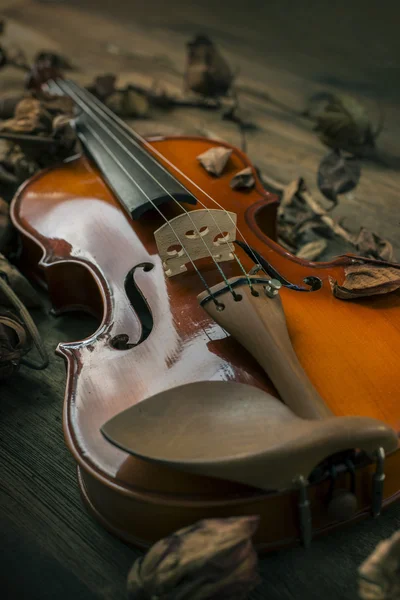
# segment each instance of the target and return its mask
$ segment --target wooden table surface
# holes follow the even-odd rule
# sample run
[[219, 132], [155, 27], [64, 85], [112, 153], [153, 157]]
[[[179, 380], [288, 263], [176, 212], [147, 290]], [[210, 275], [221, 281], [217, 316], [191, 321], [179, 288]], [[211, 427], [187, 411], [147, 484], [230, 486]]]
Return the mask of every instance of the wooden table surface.
[[[380, 143], [393, 162], [390, 170], [371, 164], [365, 166], [362, 181], [353, 198], [345, 199], [334, 215], [346, 218], [356, 229], [362, 225], [372, 228], [400, 249], [398, 208], [400, 176], [398, 170], [400, 119], [397, 104], [400, 94], [397, 59], [398, 39], [395, 13], [383, 15], [359, 2], [339, 2], [333, 23], [331, 3], [309, 2], [271, 2], [261, 6], [253, 0], [244, 8], [236, 1], [222, 9], [208, 1], [191, 5], [180, 0], [168, 4], [153, 0], [142, 2], [107, 1], [45, 2], [0, 0], [1, 12], [9, 19], [8, 42], [22, 42], [30, 55], [43, 48], [61, 51], [82, 68], [76, 79], [86, 81], [96, 73], [112, 71], [121, 73], [120, 81], [148, 81], [157, 77], [176, 90], [181, 84], [184, 61], [184, 42], [200, 27], [218, 40], [234, 65], [239, 65], [242, 104], [260, 128], [249, 137], [249, 154], [262, 170], [285, 184], [302, 174], [315, 190], [316, 166], [326, 152], [307, 123], [296, 121], [261, 98], [261, 93], [270, 93], [283, 102], [299, 107], [307, 95], [320, 89], [352, 91], [374, 114], [376, 98], [386, 112], [386, 126]], [[93, 330], [91, 318], [76, 315], [55, 318], [46, 312], [34, 314], [52, 360], [44, 373], [22, 369], [16, 378], [0, 384], [0, 597], [8, 598], [93, 600], [126, 598], [125, 586], [127, 571], [139, 553], [116, 540], [89, 517], [81, 503], [75, 477], [75, 464], [64, 445], [61, 421], [65, 378], [63, 361], [52, 354], [58, 342], [80, 339]], [[263, 582], [251, 599], [286, 600], [314, 598], [353, 600], [357, 598], [356, 569], [378, 542], [400, 528], [400, 507], [393, 507], [377, 520], [370, 520], [314, 541], [309, 551], [298, 548], [266, 556], [259, 561]], [[188, 109], [136, 123], [141, 133], [161, 131], [210, 132], [238, 145], [240, 136], [233, 125], [222, 121], [217, 115]], [[1, 74], [0, 91], [20, 90], [23, 74], [10, 68]], [[111, 43], [134, 52], [130, 57], [112, 54], [106, 46]]]

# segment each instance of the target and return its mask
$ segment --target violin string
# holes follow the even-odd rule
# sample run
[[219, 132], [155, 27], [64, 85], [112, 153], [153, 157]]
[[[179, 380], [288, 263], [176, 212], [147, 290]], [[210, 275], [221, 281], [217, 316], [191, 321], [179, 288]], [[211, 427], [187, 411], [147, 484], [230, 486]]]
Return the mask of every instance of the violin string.
[[[110, 114], [105, 114], [105, 105], [99, 101], [90, 93], [76, 85], [72, 82], [68, 80], [63, 82], [75, 88], [80, 94], [81, 98], [86, 95], [90, 101], [98, 103], [95, 107], [100, 115], [106, 117], [115, 125], [119, 125], [119, 132], [123, 134], [134, 146], [142, 152], [145, 152], [144, 148], [134, 140], [129, 138], [124, 130], [121, 130], [121, 124], [125, 125], [122, 120], [120, 124], [116, 115], [110, 111]], [[165, 188], [144, 166], [135, 156], [131, 154], [125, 146], [117, 139], [120, 146], [157, 184], [162, 189], [168, 194], [175, 203], [179, 206], [180, 210], [189, 215], [190, 214]], [[247, 272], [233, 248], [231, 253], [245, 276], [248, 284], [253, 293], [253, 284]], [[223, 232], [213, 213], [210, 210], [200, 199], [196, 198], [199, 203], [210, 215], [221, 235], [221, 238], [225, 237]], [[236, 229], [236, 224], [227, 210], [223, 207], [218, 205], [222, 211], [226, 214]], [[158, 167], [164, 168], [149, 152], [145, 155], [152, 160]], [[132, 134], [140, 140], [145, 146], [149, 146], [147, 142], [132, 130]], [[221, 269], [219, 269], [232, 294], [236, 297]], [[209, 253], [212, 254], [209, 249], [204, 240], [202, 240]], [[117, 119], [115, 122], [111, 117], [111, 114]], [[193, 219], [189, 216], [194, 226]], [[254, 256], [257, 263], [257, 258]], [[240, 236], [244, 239], [243, 235]]]
[[[118, 126], [120, 132], [131, 144], [142, 152], [144, 152], [143, 146], [148, 147], [154, 152], [173, 169], [193, 185], [224, 212], [232, 223], [252, 255], [255, 262], [265, 274], [269, 278], [268, 273], [259, 265], [258, 260], [254, 252], [232, 218], [229, 212], [198, 185], [155, 149], [143, 138], [128, 126], [125, 122], [121, 120], [105, 105], [89, 92], [81, 88], [69, 80], [64, 80], [70, 87], [72, 86], [82, 94], [88, 97], [95, 104], [97, 109], [101, 111], [102, 116], [107, 117], [114, 125]], [[252, 290], [252, 283], [246, 270], [240, 260], [235, 251], [232, 251], [234, 257], [248, 281], [249, 286]], [[221, 228], [209, 208], [198, 198], [196, 198], [200, 205], [204, 207], [209, 213], [221, 234], [223, 234]], [[145, 154], [154, 161], [157, 166], [161, 166], [159, 162], [149, 153]], [[162, 186], [153, 175], [153, 179], [162, 187]], [[173, 199], [183, 209], [179, 202], [174, 197]], [[140, 161], [136, 161], [140, 164]]]
[[[105, 150], [124, 172], [127, 176], [134, 184], [138, 189], [154, 207], [159, 213], [165, 221], [170, 227], [177, 240], [184, 250], [188, 257], [195, 271], [200, 278], [203, 284], [212, 298], [215, 304], [219, 307], [219, 303], [216, 300], [211, 290], [204, 277], [193, 261], [186, 249], [180, 238], [176, 232], [172, 225], [164, 215], [157, 205], [153, 203], [146, 193], [139, 185], [122, 164], [109, 149], [107, 146], [103, 146]], [[96, 138], [98, 142], [102, 144], [103, 142], [102, 140], [93, 129], [87, 126], [91, 134]], [[81, 131], [80, 135], [87, 141], [86, 137]]]
[[[70, 80], [64, 80], [70, 85], [75, 86], [75, 88], [84, 93], [100, 108], [103, 114], [113, 121], [114, 125], [118, 126], [119, 130], [132, 145], [143, 152], [144, 150], [143, 146], [152, 150], [146, 155], [154, 160], [157, 165], [160, 166], [159, 162], [155, 160], [151, 153], [154, 153], [172, 169], [178, 173], [191, 184], [201, 192], [212, 202], [225, 212], [237, 230], [238, 233], [247, 247], [255, 262], [265, 274], [269, 278], [267, 271], [259, 263], [255, 253], [240, 230], [236, 225], [228, 211], [194, 181], [183, 172], [146, 141], [145, 139], [136, 132], [126, 123], [119, 118], [115, 113], [88, 91], [78, 86]], [[201, 200], [197, 198], [199, 204], [209, 210], [207, 206], [203, 204]], [[239, 258], [237, 257], [238, 262], [240, 262]]]
[[[195, 271], [201, 280], [204, 286], [212, 298], [217, 307], [221, 305], [215, 298], [203, 275], [197, 267], [187, 251], [182, 241], [170, 222], [158, 207], [158, 206], [153, 203], [146, 193], [118, 159], [105, 144], [104, 148], [111, 158], [116, 161], [116, 162], [126, 175], [138, 189], [146, 198], [152, 206], [156, 209], [167, 224], [168, 224], [180, 245], [183, 247]], [[96, 132], [89, 127], [90, 132], [97, 140], [97, 141], [103, 145], [103, 142]], [[85, 138], [83, 133], [80, 134]]]
[[[234, 298], [236, 299], [237, 295], [221, 267], [216, 260], [203, 237], [200, 233], [191, 215], [173, 196], [151, 173], [135, 156], [131, 154], [121, 141], [111, 132], [107, 128], [104, 124], [88, 105], [81, 105], [86, 102], [77, 94], [72, 90], [66, 92], [72, 95], [78, 105], [80, 105], [83, 110], [88, 110], [93, 114], [90, 118], [94, 119], [107, 134], [134, 160], [159, 186], [186, 214], [190, 220], [194, 228], [221, 275], [224, 281]], [[179, 242], [184, 249], [186, 254], [190, 256], [184, 244], [179, 239]], [[145, 196], [147, 200], [155, 207], [154, 201], [153, 203], [146, 193]], [[108, 152], [111, 157], [117, 162], [116, 156], [112, 153]], [[63, 87], [57, 82], [55, 82], [63, 92]], [[247, 275], [248, 274], [244, 271], [249, 281], [251, 286], [251, 281]], [[172, 226], [168, 220], [164, 217], [165, 220]], [[132, 175], [128, 177], [133, 181]], [[91, 133], [93, 134], [94, 129], [91, 129]], [[122, 165], [119, 161], [118, 165]], [[177, 237], [176, 232], [174, 237]], [[160, 210], [157, 211], [162, 214]], [[223, 233], [220, 229], [221, 235]]]

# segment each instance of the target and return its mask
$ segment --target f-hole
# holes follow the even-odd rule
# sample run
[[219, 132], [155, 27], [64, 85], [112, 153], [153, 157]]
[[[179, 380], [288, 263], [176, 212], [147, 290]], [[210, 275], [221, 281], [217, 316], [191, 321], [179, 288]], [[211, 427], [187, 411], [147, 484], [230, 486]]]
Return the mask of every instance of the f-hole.
[[150, 263], [141, 263], [131, 269], [126, 276], [124, 286], [126, 294], [140, 321], [142, 329], [140, 339], [135, 343], [129, 343], [129, 335], [125, 334], [119, 334], [113, 337], [111, 341], [112, 347], [117, 350], [127, 350], [139, 345], [148, 338], [153, 328], [153, 318], [149, 307], [144, 297], [136, 283], [134, 277], [136, 269], [142, 268], [144, 272], [148, 272], [152, 270], [154, 265]]

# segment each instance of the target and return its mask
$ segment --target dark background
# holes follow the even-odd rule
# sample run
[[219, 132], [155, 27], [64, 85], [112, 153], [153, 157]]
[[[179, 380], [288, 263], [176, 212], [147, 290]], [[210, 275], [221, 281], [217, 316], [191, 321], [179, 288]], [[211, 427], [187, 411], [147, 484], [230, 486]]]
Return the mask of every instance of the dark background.
[[396, 1], [330, 0], [247, 0], [243, 2], [239, 0], [169, 0], [137, 0], [133, 1], [119, 0], [69, 0], [69, 4], [109, 15], [113, 19], [122, 20], [126, 27], [140, 24], [150, 32], [165, 28], [172, 32], [186, 36], [200, 32], [205, 32], [224, 46], [266, 65], [322, 82], [334, 82], [340, 85], [368, 89], [373, 93], [397, 99], [400, 91], [400, 38], [399, 34], [400, 6]]

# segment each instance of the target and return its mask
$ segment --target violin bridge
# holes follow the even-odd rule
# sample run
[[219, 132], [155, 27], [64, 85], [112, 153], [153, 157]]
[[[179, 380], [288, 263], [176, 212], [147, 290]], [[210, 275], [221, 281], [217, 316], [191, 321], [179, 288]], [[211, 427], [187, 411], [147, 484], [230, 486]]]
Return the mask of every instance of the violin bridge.
[[199, 259], [209, 257], [218, 262], [233, 260], [234, 246], [232, 242], [236, 240], [236, 227], [237, 217], [235, 213], [217, 209], [200, 209], [184, 213], [170, 220], [157, 230], [154, 234], [159, 254], [162, 260], [165, 274], [169, 277], [188, 271], [186, 265]]

